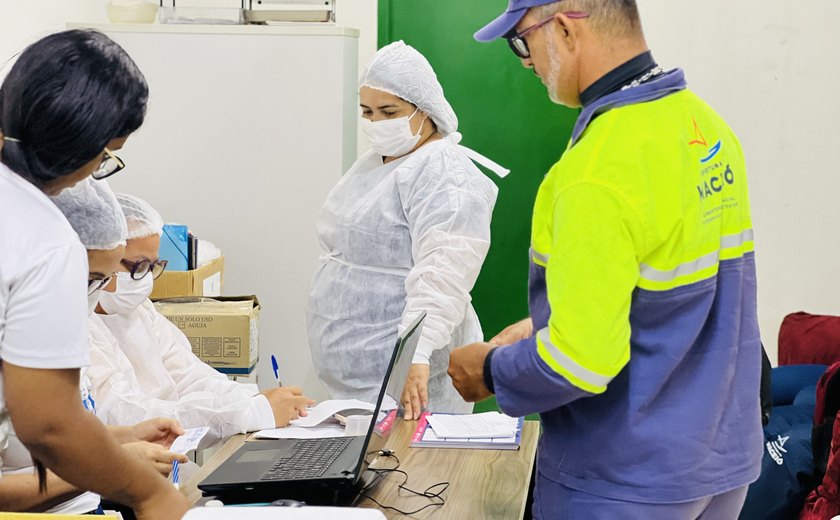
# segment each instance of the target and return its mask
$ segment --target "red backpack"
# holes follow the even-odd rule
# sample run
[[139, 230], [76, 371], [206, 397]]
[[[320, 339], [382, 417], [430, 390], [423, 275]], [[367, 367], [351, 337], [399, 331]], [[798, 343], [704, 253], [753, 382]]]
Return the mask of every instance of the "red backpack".
[[812, 436], [812, 451], [814, 458], [814, 482], [822, 482], [808, 495], [799, 520], [830, 520], [835, 516], [840, 515], [840, 361], [830, 366], [822, 376], [817, 386], [814, 425]]
[[803, 312], [798, 312], [787, 315], [780, 326], [778, 345], [778, 365], [809, 364], [819, 364], [830, 365], [840, 360], [840, 316], [814, 315]]
[[833, 440], [831, 445], [827, 468], [820, 485], [808, 495], [799, 517], [800, 520], [830, 520], [840, 514], [840, 489], [838, 485], [840, 481], [840, 411], [833, 422]]

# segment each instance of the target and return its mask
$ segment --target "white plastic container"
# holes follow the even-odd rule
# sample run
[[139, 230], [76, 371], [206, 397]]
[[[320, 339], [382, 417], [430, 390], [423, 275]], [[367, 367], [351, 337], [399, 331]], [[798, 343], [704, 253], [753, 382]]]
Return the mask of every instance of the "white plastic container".
[[106, 5], [106, 9], [109, 20], [113, 23], [153, 23], [157, 16], [159, 5], [148, 1], [140, 0], [110, 0]]
[[346, 416], [345, 431], [345, 436], [361, 436], [366, 435], [370, 425], [373, 415], [352, 415], [347, 417]]

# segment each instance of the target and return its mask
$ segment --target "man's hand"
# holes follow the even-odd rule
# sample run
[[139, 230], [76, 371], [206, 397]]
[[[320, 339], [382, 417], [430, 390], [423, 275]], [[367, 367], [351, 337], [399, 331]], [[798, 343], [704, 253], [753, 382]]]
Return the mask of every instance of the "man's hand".
[[184, 429], [175, 419], [165, 418], [155, 418], [138, 423], [132, 427], [132, 431], [134, 438], [138, 441], [145, 441], [151, 443], [157, 444], [166, 448], [172, 445], [175, 439], [184, 433]]
[[484, 399], [492, 395], [485, 385], [483, 378], [484, 361], [489, 351], [496, 347], [490, 343], [475, 343], [454, 349], [450, 354], [450, 361], [448, 373], [452, 379], [454, 387], [467, 402], [476, 402]]
[[177, 460], [180, 463], [186, 463], [189, 459], [184, 455], [169, 451], [161, 445], [143, 441], [139, 441], [123, 445], [126, 450], [135, 455], [152, 464], [153, 468], [164, 477], [168, 475], [172, 469], [172, 463]]
[[423, 411], [428, 405], [428, 385], [430, 374], [430, 366], [427, 364], [412, 364], [402, 393], [402, 403], [405, 411], [404, 416], [404, 420], [414, 420], [418, 419]]
[[533, 335], [533, 322], [531, 317], [528, 317], [507, 327], [488, 342], [495, 346], [502, 346], [511, 344], [528, 338]]
[[276, 427], [286, 427], [293, 420], [308, 415], [307, 407], [313, 405], [315, 401], [303, 396], [300, 387], [274, 387], [261, 392], [268, 400], [274, 415]]

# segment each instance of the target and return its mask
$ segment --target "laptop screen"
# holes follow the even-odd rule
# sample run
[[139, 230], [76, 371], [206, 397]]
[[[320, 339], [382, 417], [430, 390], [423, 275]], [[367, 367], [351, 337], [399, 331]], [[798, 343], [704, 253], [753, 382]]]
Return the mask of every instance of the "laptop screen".
[[399, 336], [384, 378], [374, 412], [375, 420], [371, 421], [366, 440], [366, 445], [356, 466], [358, 475], [367, 468], [361, 466], [370, 462], [375, 458], [377, 452], [383, 448], [393, 425], [396, 419], [403, 388], [411, 366], [422, 326], [423, 321], [426, 316], [426, 312], [422, 312], [413, 321]]

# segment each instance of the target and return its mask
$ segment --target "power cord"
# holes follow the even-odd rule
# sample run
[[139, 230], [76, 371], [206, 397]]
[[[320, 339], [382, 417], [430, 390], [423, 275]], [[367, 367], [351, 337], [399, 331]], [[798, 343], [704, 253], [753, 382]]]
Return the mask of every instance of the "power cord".
[[[390, 450], [385, 449], [377, 451], [370, 452], [366, 455], [376, 454], [395, 460], [396, 464], [393, 468], [374, 469], [370, 468], [370, 462], [366, 462], [368, 466], [366, 470], [374, 473], [375, 477], [358, 492], [359, 497], [370, 500], [381, 508], [391, 510], [406, 516], [418, 513], [432, 507], [439, 507], [444, 505], [446, 501], [442, 494], [449, 489], [450, 483], [445, 481], [430, 485], [423, 491], [417, 491], [407, 487], [408, 475], [405, 471], [399, 469], [400, 463], [400, 459]], [[383, 504], [368, 494], [366, 493], [383, 479], [387, 474], [398, 473], [402, 475], [403, 479], [402, 483], [398, 484], [398, 489], [403, 490], [414, 495], [427, 498], [434, 501], [418, 509], [411, 511], [404, 511], [396, 507]]]

